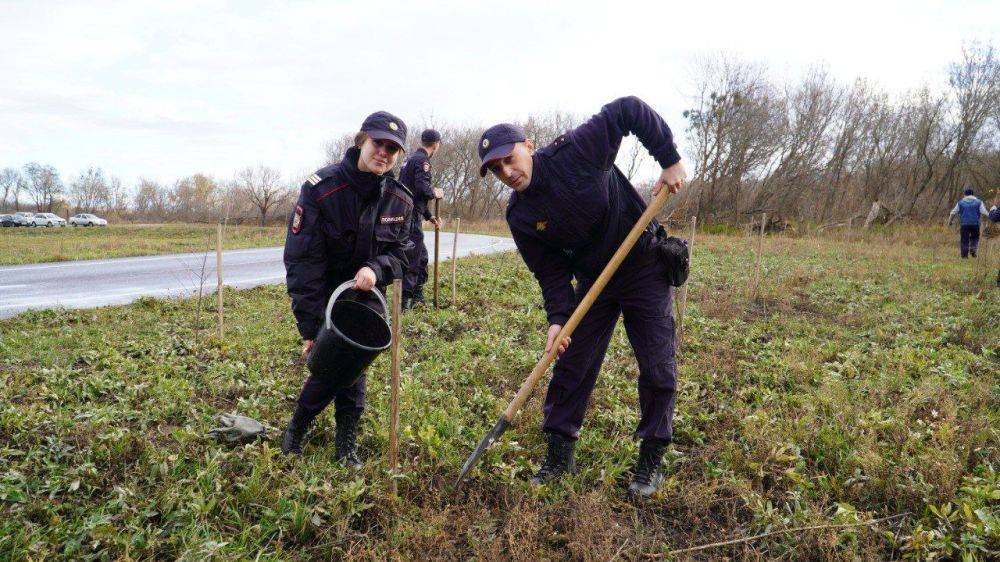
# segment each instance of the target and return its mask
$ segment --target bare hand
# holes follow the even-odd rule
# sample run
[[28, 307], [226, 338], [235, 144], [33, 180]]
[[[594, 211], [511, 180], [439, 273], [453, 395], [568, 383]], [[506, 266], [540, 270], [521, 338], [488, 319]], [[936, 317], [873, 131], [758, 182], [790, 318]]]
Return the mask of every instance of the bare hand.
[[667, 187], [671, 193], [677, 193], [682, 187], [687, 178], [686, 170], [683, 165], [680, 161], [662, 171], [653, 188], [652, 195], [657, 196], [663, 188]]
[[435, 227], [436, 228], [440, 228], [442, 224], [441, 220], [437, 217], [436, 216], [432, 216], [430, 220], [430, 221]]
[[354, 279], [355, 283], [354, 288], [363, 291], [370, 291], [375, 286], [377, 279], [375, 273], [371, 268], [365, 266], [359, 269]]
[[314, 340], [303, 340], [302, 355], [303, 359], [307, 359], [313, 348], [315, 344]]
[[435, 199], [442, 199], [444, 198], [444, 194], [443, 189], [439, 188], [433, 188], [433, 191]]
[[[549, 327], [547, 337], [547, 341], [545, 349], [545, 353], [548, 354], [551, 350], [555, 341], [562, 329], [561, 325], [554, 324]], [[571, 338], [566, 337], [559, 346], [557, 352], [557, 356], [565, 352], [571, 342]]]

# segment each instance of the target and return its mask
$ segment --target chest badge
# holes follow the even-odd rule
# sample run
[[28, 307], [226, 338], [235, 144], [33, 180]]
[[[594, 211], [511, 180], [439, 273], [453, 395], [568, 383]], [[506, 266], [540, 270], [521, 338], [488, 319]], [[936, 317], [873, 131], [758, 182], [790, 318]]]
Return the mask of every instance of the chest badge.
[[545, 230], [547, 226], [547, 221], [540, 221], [536, 222], [536, 231], [540, 232], [545, 231]]
[[405, 219], [405, 216], [384, 216], [380, 217], [380, 224], [390, 224], [403, 223]]

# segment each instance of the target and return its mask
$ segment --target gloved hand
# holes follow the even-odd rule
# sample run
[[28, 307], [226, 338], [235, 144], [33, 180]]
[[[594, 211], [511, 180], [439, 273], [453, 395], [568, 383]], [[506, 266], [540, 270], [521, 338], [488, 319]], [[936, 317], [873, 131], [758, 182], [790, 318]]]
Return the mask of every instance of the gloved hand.
[[251, 441], [259, 436], [264, 436], [267, 430], [266, 426], [251, 418], [233, 413], [227, 413], [217, 417], [222, 426], [210, 430], [209, 435], [223, 438], [228, 442], [240, 442]]

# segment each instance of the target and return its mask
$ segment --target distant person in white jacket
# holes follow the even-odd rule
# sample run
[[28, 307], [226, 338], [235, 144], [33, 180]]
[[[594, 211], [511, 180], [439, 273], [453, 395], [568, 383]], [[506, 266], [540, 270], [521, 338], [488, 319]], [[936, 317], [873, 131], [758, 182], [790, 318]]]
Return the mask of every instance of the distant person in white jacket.
[[983, 202], [974, 196], [973, 189], [965, 189], [964, 196], [956, 205], [950, 213], [948, 222], [949, 226], [957, 214], [960, 218], [960, 250], [961, 258], [976, 257], [980, 235], [980, 217], [989, 217], [989, 214]]

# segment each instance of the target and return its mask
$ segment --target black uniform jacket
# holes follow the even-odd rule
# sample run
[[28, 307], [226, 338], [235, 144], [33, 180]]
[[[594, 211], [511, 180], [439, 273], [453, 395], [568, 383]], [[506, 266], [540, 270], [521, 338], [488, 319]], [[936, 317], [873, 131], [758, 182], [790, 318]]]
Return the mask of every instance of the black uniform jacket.
[[413, 195], [414, 203], [414, 220], [419, 221], [421, 217], [429, 221], [433, 214], [429, 211], [428, 201], [435, 199], [432, 187], [431, 165], [428, 153], [421, 147], [406, 159], [400, 173], [400, 181], [410, 189]]
[[357, 166], [360, 150], [352, 146], [341, 161], [318, 170], [303, 184], [296, 206], [289, 221], [284, 252], [287, 286], [298, 328], [303, 339], [314, 339], [323, 321], [327, 300], [337, 285], [353, 277], [362, 266], [369, 266], [375, 273], [378, 286], [382, 287], [401, 277], [407, 266], [406, 253], [412, 243], [408, 237], [413, 205], [412, 196], [408, 189], [389, 173], [380, 176], [360, 171]]
[[647, 206], [625, 176], [614, 164], [623, 137], [633, 133], [664, 169], [680, 160], [670, 129], [661, 117], [643, 101], [635, 97], [625, 97], [613, 101], [582, 125], [560, 137], [534, 154], [531, 183], [524, 191], [511, 193], [506, 217], [518, 250], [541, 286], [549, 324], [564, 324], [572, 312], [575, 303], [571, 281], [574, 275], [580, 280], [595, 280]]

